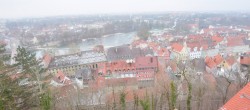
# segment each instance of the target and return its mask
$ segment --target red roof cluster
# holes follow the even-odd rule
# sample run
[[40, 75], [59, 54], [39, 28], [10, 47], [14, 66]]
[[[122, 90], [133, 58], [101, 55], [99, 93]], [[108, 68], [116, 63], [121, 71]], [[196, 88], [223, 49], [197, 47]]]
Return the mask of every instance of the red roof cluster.
[[231, 46], [229, 47], [235, 46], [239, 46], [244, 44], [243, 39], [241, 37], [235, 36], [237, 37], [227, 37], [227, 46]]
[[249, 83], [235, 95], [222, 107], [221, 106], [220, 110], [250, 110], [250, 83]]
[[222, 41], [223, 41], [223, 37], [221, 37], [217, 35], [213, 36], [212, 37], [212, 41], [218, 43]]

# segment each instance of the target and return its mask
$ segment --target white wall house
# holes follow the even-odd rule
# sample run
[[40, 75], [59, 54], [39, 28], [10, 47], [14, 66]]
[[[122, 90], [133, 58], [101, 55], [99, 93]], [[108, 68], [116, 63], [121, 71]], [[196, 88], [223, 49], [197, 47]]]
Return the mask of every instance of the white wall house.
[[192, 51], [189, 47], [189, 57], [190, 59], [201, 58], [202, 52], [202, 46], [201, 48], [195, 47], [194, 47]]

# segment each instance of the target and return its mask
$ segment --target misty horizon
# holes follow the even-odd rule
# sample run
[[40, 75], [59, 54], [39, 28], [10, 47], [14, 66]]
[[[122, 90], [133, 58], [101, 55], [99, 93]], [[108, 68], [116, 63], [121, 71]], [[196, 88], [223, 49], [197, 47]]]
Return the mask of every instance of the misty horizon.
[[124, 1], [110, 0], [102, 1], [94, 0], [90, 1], [84, 0], [74, 0], [70, 1], [64, 0], [56, 0], [52, 1], [46, 0], [41, 1], [29, 0], [24, 0], [20, 1], [14, 0], [7, 0], [9, 1], [0, 0], [0, 18], [7, 19], [25, 18], [42, 17], [58, 16], [81, 15], [85, 15], [108, 14], [128, 14], [147, 13], [151, 13], [174, 12], [248, 12], [250, 9], [247, 5], [250, 4], [250, 1], [244, 0], [235, 1], [233, 0], [208, 0], [210, 1], [204, 0], [179, 0], [175, 1], [165, 0], [147, 1], [139, 0], [128, 0]]

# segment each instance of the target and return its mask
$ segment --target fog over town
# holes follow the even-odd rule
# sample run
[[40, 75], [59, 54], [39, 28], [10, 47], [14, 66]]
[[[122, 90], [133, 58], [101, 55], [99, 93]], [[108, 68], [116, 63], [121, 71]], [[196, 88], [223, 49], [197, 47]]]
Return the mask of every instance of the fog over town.
[[139, 0], [69, 0], [0, 0], [0, 110], [100, 110], [250, 110], [250, 17], [250, 1], [244, 0], [174, 0], [157, 0], [153, 1]]

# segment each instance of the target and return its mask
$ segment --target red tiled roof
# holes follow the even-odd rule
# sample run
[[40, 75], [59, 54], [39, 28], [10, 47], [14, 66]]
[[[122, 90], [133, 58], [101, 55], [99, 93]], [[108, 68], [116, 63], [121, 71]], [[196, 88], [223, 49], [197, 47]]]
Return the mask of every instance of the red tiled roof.
[[223, 38], [216, 35], [217, 36], [212, 36], [212, 40], [217, 43], [221, 42], [223, 39]]
[[250, 110], [250, 83], [249, 83], [235, 95], [222, 107], [221, 106], [220, 110]]
[[157, 52], [158, 56], [165, 56], [169, 57], [169, 53], [170, 54], [168, 50], [165, 48], [159, 48], [161, 49], [157, 49]]
[[214, 57], [214, 61], [218, 66], [223, 60], [223, 59], [221, 55], [219, 54]]
[[212, 57], [206, 57], [205, 60], [206, 65], [210, 68], [212, 68], [216, 67], [216, 63], [214, 61]]
[[230, 47], [235, 46], [239, 46], [244, 44], [243, 39], [241, 37], [235, 36], [237, 37], [228, 37], [227, 40], [227, 46], [232, 46]]
[[183, 48], [183, 46], [177, 43], [173, 43], [175, 44], [172, 44], [172, 49], [177, 52], [181, 52], [181, 51]]
[[241, 64], [250, 65], [250, 57], [242, 56], [241, 55], [240, 62]]
[[67, 85], [71, 83], [72, 82], [68, 79], [65, 78], [67, 78], [63, 73], [60, 69], [56, 75], [56, 78], [54, 78], [55, 81], [59, 81], [59, 83], [63, 83]]

